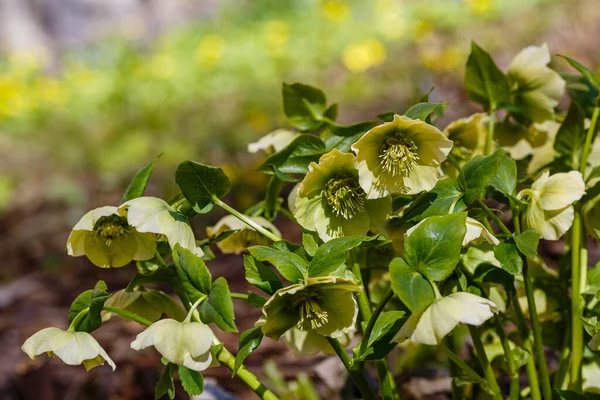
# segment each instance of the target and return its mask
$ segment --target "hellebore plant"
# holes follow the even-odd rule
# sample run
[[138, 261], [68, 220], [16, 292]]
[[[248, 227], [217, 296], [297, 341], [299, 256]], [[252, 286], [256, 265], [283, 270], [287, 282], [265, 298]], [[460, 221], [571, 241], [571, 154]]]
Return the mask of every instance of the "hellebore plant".
[[[551, 60], [547, 46], [528, 47], [516, 56], [505, 74], [487, 53], [474, 43], [466, 65], [465, 86], [468, 97], [483, 107], [482, 111], [450, 123], [442, 131], [434, 126], [447, 105], [423, 100], [404, 111], [396, 110], [378, 115], [379, 120], [343, 125], [336, 123], [337, 104], [329, 104], [322, 90], [298, 83], [283, 86], [283, 106], [291, 128], [276, 130], [247, 147], [263, 160], [257, 170], [270, 176], [264, 199], [241, 213], [225, 201], [232, 184], [222, 169], [190, 161], [180, 163], [174, 179], [182, 192], [171, 202], [144, 195], [155, 164], [154, 160], [136, 173], [119, 206], [102, 206], [82, 216], [66, 242], [69, 256], [86, 256], [98, 267], [123, 267], [135, 260], [130, 284], [111, 293], [102, 281], [77, 297], [70, 308], [68, 330], [47, 327], [26, 340], [22, 348], [31, 358], [45, 352], [88, 369], [106, 362], [115, 369], [115, 364], [90, 334], [114, 315], [148, 327], [130, 344], [135, 351], [153, 347], [161, 356], [166, 368], [156, 388], [156, 397], [175, 395], [173, 375], [176, 368], [184, 391], [194, 396], [203, 392], [203, 370], [224, 365], [263, 399], [277, 399], [277, 389], [269, 390], [243, 363], [264, 340], [282, 340], [298, 356], [317, 353], [336, 354], [347, 371], [347, 377], [365, 399], [398, 399], [404, 396], [394, 380], [398, 371], [387, 362], [389, 358], [425, 364], [448, 360], [453, 399], [489, 397], [538, 400], [586, 398], [584, 392], [599, 392], [600, 350], [600, 264], [589, 270], [587, 245], [600, 236], [600, 138], [597, 134], [599, 77], [578, 62], [564, 57], [580, 75], [559, 74], [548, 66]], [[255, 326], [241, 333], [235, 357], [218, 339], [219, 331], [237, 332], [233, 298], [257, 307]], [[255, 288], [246, 293], [231, 293], [226, 278], [212, 278], [214, 252], [231, 255], [227, 268], [244, 268], [247, 283]], [[540, 240], [563, 240], [568, 244], [556, 267], [548, 267], [538, 249]], [[189, 222], [214, 210], [215, 206], [228, 214], [207, 230], [207, 238], [197, 238]], [[290, 242], [278, 228], [282, 217], [302, 232], [302, 243]], [[567, 111], [556, 108], [566, 89], [572, 101]], [[425, 345], [443, 357], [418, 358]], [[547, 363], [548, 355], [559, 363]]]

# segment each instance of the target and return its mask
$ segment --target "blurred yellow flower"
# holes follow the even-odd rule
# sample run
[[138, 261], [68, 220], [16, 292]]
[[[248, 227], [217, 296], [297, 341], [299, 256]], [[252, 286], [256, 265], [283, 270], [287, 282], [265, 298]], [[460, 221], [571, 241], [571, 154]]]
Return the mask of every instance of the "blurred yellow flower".
[[39, 96], [44, 100], [55, 105], [64, 105], [68, 99], [68, 92], [61, 86], [60, 82], [54, 79], [47, 77], [41, 77], [36, 80], [36, 84], [34, 89]]
[[158, 54], [152, 59], [150, 68], [152, 72], [155, 77], [162, 79], [168, 79], [172, 78], [175, 74], [177, 70], [177, 66], [175, 61], [171, 55], [165, 54]]
[[386, 58], [386, 50], [384, 46], [380, 41], [372, 39], [351, 45], [346, 47], [343, 54], [343, 61], [345, 66], [351, 71], [357, 73], [365, 71], [372, 67], [382, 64]]
[[322, 2], [322, 10], [325, 17], [329, 20], [333, 22], [341, 22], [348, 18], [350, 11], [349, 7], [344, 1], [336, 0], [327, 0]]
[[198, 64], [203, 65], [211, 66], [217, 63], [221, 59], [226, 43], [224, 39], [220, 36], [216, 34], [210, 34], [203, 37], [197, 48], [196, 53], [196, 60]]
[[472, 13], [477, 14], [484, 14], [491, 10], [494, 2], [494, 0], [464, 0], [465, 5], [467, 6]]
[[405, 35], [407, 31], [407, 24], [405, 18], [405, 11], [404, 7], [401, 3], [394, 0], [380, 0], [377, 2], [376, 9], [379, 20], [377, 24], [378, 29], [387, 39], [398, 39]]

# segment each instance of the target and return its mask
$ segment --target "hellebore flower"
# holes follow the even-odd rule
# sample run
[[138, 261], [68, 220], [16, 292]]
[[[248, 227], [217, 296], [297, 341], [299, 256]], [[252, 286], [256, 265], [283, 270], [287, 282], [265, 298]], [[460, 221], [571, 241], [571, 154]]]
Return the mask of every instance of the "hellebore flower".
[[565, 82], [558, 73], [547, 66], [550, 62], [550, 53], [546, 43], [539, 47], [530, 46], [522, 50], [513, 60], [508, 68], [507, 75], [512, 94], [513, 102], [520, 110], [523, 115], [533, 122], [541, 122], [552, 119], [554, 115], [554, 110], [563, 94], [565, 87]]
[[483, 155], [484, 153], [488, 130], [487, 124], [490, 116], [484, 113], [476, 113], [467, 118], [457, 120], [451, 123], [444, 129], [443, 133], [453, 142], [452, 153], [462, 160], [468, 160], [478, 155]]
[[302, 331], [312, 331], [318, 335], [337, 338], [349, 333], [354, 329], [358, 312], [358, 307], [353, 293], [359, 290], [359, 286], [352, 280], [333, 276], [309, 278], [303, 283], [294, 284], [288, 287], [280, 289], [263, 305], [263, 315], [255, 325], [260, 326], [263, 334], [275, 340], [294, 327]]
[[111, 366], [114, 372], [116, 367], [114, 363], [97, 341], [88, 332], [76, 332], [53, 327], [48, 327], [36, 333], [26, 340], [21, 349], [32, 359], [43, 353], [47, 353], [51, 357], [57, 356], [64, 362], [69, 365], [78, 365], [83, 364], [87, 371], [96, 366], [104, 364], [105, 360]]
[[367, 199], [377, 199], [393, 193], [416, 194], [433, 188], [438, 180], [438, 169], [440, 165], [446, 158], [452, 147], [452, 141], [447, 139], [440, 130], [420, 120], [414, 120], [404, 116], [395, 115], [393, 121], [384, 123], [372, 129], [366, 133], [351, 147], [356, 154], [356, 159], [360, 185], [365, 192]]
[[197, 246], [194, 234], [185, 216], [178, 212], [165, 201], [161, 199], [153, 197], [140, 197], [123, 203], [120, 208], [127, 210], [127, 219], [130, 225], [135, 227], [138, 232], [149, 232], [165, 236], [171, 248], [177, 244], [189, 250], [199, 257], [204, 255], [201, 247]]
[[[212, 227], [207, 227], [207, 235], [211, 238], [218, 236], [221, 232], [234, 231], [221, 241], [217, 242], [217, 246], [223, 254], [239, 254], [250, 246], [257, 245], [269, 245], [273, 242], [233, 215], [227, 215], [221, 219]], [[280, 237], [281, 233], [271, 222], [261, 217], [254, 217], [248, 216], [248, 218], [276, 235]]]
[[[466, 232], [462, 242], [462, 247], [465, 247], [470, 244], [477, 245], [486, 242], [490, 244], [495, 245], [499, 244], [500, 242], [493, 234], [489, 232], [485, 226], [478, 221], [472, 218], [468, 217], [466, 219]], [[424, 219], [417, 224], [406, 231], [406, 236], [408, 236], [422, 223], [427, 219]]]
[[93, 264], [102, 268], [121, 267], [134, 260], [142, 261], [152, 258], [156, 249], [156, 244], [152, 234], [141, 233], [128, 223], [124, 212], [120, 212], [119, 208], [111, 206], [105, 206], [90, 211], [82, 217], [74, 227], [67, 241], [67, 253], [72, 256], [86, 255]]
[[[128, 311], [138, 315], [152, 322], [158, 321], [164, 313], [165, 314], [178, 320], [183, 320], [186, 315], [184, 310], [175, 300], [165, 293], [159, 290], [147, 290], [135, 290], [131, 291], [123, 290], [118, 291], [111, 295], [105, 302], [105, 306], [113, 307]], [[103, 312], [103, 320], [109, 320], [112, 316], [112, 312]], [[126, 317], [121, 316], [124, 320], [129, 321]]]
[[[283, 336], [286, 343], [292, 350], [295, 354], [308, 355], [312, 355], [321, 352], [332, 355], [336, 353], [325, 337], [311, 330], [302, 330], [295, 327], [286, 332]], [[351, 333], [342, 335], [338, 339], [343, 347], [349, 345], [352, 339], [353, 333], [352, 331]]]
[[166, 359], [173, 364], [182, 365], [190, 369], [197, 371], [202, 371], [208, 368], [211, 364], [213, 360], [211, 352], [211, 348], [214, 335], [211, 329], [206, 325], [200, 322], [191, 322], [187, 321], [181, 322], [171, 319], [163, 319], [153, 324], [144, 331], [137, 335], [136, 339], [131, 343], [131, 348], [135, 350], [140, 350], [152, 346]]
[[364, 191], [359, 184], [359, 174], [355, 167], [355, 157], [350, 153], [342, 153], [334, 149], [321, 157], [318, 164], [313, 162], [309, 166], [309, 171], [303, 180], [298, 186], [297, 192], [290, 196], [290, 200], [295, 203], [290, 207], [299, 224], [308, 230], [315, 231], [324, 242], [336, 237], [366, 234], [370, 228], [385, 220], [391, 209], [391, 198], [387, 197], [373, 200], [367, 199]]
[[407, 339], [409, 339], [415, 342], [430, 345], [436, 345], [461, 322], [471, 325], [479, 326], [492, 317], [497, 308], [496, 304], [489, 300], [479, 296], [466, 292], [456, 292], [437, 300], [421, 313], [411, 315], [396, 335], [393, 340], [400, 343]]
[[549, 172], [545, 171], [532, 185], [530, 189], [523, 189], [516, 197], [521, 198], [528, 196], [529, 202], [524, 214], [524, 229], [535, 229], [543, 239], [552, 240], [557, 240], [571, 227], [574, 217], [574, 209], [572, 204], [580, 199], [585, 194], [585, 185], [581, 173], [576, 171], [571, 171], [567, 173], [559, 173], [549, 176]]
[[262, 150], [270, 154], [278, 152], [284, 148], [300, 135], [299, 133], [285, 129], [278, 129], [260, 138], [258, 141], [248, 144], [248, 151], [251, 153], [256, 153]]

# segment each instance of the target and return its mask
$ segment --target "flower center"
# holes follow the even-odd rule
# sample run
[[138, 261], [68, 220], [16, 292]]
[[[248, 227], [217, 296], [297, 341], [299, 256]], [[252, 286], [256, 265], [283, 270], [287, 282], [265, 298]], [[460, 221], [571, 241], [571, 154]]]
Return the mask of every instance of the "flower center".
[[112, 241], [126, 234], [130, 231], [130, 227], [127, 222], [127, 219], [124, 217], [116, 215], [110, 215], [101, 218], [97, 221], [94, 227], [94, 231], [96, 235], [106, 240], [108, 246], [113, 242]]
[[413, 141], [398, 134], [393, 134], [395, 135], [386, 138], [381, 145], [379, 158], [381, 159], [382, 167], [385, 171], [390, 173], [394, 176], [401, 175], [405, 177], [408, 176], [413, 169], [419, 159], [417, 152], [417, 147]]
[[348, 220], [364, 210], [364, 203], [366, 195], [355, 178], [347, 177], [343, 178], [335, 178], [328, 181], [325, 188], [325, 194], [327, 202], [332, 208], [337, 216], [342, 216]]
[[322, 310], [320, 304], [322, 297], [318, 292], [314, 292], [300, 293], [301, 297], [296, 304], [297, 304], [300, 317], [296, 327], [301, 330], [315, 329], [324, 325], [328, 320], [328, 313]]

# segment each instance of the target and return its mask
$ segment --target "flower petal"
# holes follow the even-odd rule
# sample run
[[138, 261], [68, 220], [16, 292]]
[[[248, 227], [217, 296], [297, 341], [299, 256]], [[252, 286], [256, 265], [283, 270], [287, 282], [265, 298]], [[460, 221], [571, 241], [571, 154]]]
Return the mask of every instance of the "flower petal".
[[567, 173], [558, 173], [550, 176], [539, 190], [539, 205], [545, 210], [554, 210], [561, 209], [579, 200], [585, 193], [585, 185], [581, 173], [577, 171], [571, 171]]

